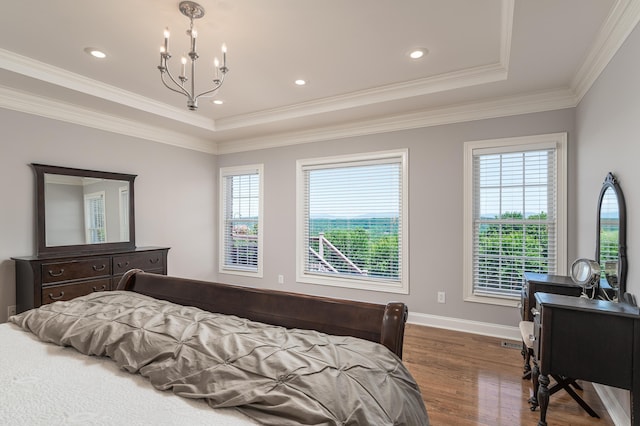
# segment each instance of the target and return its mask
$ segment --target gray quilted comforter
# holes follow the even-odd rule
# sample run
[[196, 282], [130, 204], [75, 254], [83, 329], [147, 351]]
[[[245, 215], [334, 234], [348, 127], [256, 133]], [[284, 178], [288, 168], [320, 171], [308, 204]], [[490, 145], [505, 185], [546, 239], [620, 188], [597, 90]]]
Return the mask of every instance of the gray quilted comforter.
[[171, 390], [178, 395], [190, 398], [205, 398], [211, 407], [234, 407], [264, 425], [427, 425], [428, 418], [418, 386], [400, 360], [384, 346], [357, 338], [328, 335], [313, 331], [278, 327], [165, 302], [131, 292], [115, 291], [90, 294], [67, 302], [58, 302], [11, 317], [10, 321], [36, 334], [41, 340], [72, 347], [85, 354], [110, 357], [123, 369], [146, 376], [157, 389]]

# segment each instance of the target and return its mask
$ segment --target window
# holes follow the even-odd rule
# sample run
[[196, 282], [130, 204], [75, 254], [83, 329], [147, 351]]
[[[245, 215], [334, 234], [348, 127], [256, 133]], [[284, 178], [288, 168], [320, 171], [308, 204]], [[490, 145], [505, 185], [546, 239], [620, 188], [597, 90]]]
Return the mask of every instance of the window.
[[263, 204], [262, 200], [263, 186], [262, 180], [263, 170], [262, 164], [249, 166], [226, 168], [221, 168], [220, 173], [220, 218], [220, 255], [219, 268], [221, 273], [246, 275], [262, 277], [262, 237], [263, 233], [262, 218]]
[[84, 195], [85, 215], [85, 236], [87, 244], [103, 243], [106, 242], [105, 199], [105, 191], [93, 193]]
[[407, 150], [304, 160], [298, 160], [297, 168], [297, 280], [302, 282], [408, 294], [408, 264], [407, 247], [408, 243], [407, 198]]
[[523, 272], [566, 274], [566, 133], [517, 138], [470, 142], [465, 144], [464, 236], [465, 240], [464, 267], [465, 300], [516, 306], [524, 281]]
[[124, 186], [119, 188], [119, 211], [120, 233], [120, 241], [124, 242], [129, 241], [129, 186]]

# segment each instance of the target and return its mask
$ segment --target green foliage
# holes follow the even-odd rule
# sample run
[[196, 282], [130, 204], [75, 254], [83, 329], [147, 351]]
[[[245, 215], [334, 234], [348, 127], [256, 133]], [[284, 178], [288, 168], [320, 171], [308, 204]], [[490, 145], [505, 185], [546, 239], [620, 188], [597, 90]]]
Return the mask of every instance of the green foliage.
[[619, 243], [619, 231], [617, 227], [609, 227], [612, 229], [606, 229], [603, 227], [600, 233], [600, 257], [601, 261], [610, 260], [617, 260], [619, 256], [618, 257]]
[[[367, 275], [375, 277], [399, 278], [399, 264], [398, 235], [389, 235], [385, 233], [374, 234], [371, 230], [358, 227], [350, 229], [331, 229], [324, 232], [324, 237], [361, 270], [366, 271]], [[348, 263], [337, 254], [325, 247], [323, 253], [326, 260], [341, 273], [356, 273]], [[319, 248], [317, 241], [311, 241], [312, 247], [317, 252]]]
[[[478, 254], [477, 259], [481, 285], [490, 288], [508, 289], [518, 291], [522, 281], [524, 272], [548, 272], [548, 242], [549, 234], [548, 227], [544, 221], [548, 218], [545, 212], [524, 218], [523, 214], [518, 212], [506, 212], [501, 216], [494, 219], [501, 219], [500, 223], [485, 223], [480, 226], [478, 237]], [[509, 220], [513, 220], [512, 224]]]

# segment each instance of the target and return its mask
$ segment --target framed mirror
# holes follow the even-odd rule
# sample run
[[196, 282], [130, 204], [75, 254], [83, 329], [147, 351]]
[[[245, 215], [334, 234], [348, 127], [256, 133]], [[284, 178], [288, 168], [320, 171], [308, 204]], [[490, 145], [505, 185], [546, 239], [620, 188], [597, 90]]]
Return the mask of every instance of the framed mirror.
[[595, 259], [599, 264], [602, 272], [601, 287], [603, 295], [608, 298], [616, 297], [621, 300], [626, 291], [627, 260], [626, 253], [626, 209], [624, 197], [620, 186], [612, 173], [608, 173], [601, 189], [598, 200], [597, 217], [596, 250]]
[[135, 248], [134, 193], [134, 175], [53, 166], [37, 164], [32, 164], [36, 178], [37, 255], [125, 250]]

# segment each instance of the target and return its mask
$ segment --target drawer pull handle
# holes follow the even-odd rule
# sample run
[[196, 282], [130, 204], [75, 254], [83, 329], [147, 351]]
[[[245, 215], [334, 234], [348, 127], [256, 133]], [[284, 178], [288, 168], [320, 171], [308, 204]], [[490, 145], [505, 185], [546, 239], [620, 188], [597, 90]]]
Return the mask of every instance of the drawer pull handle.
[[156, 258], [154, 259], [149, 259], [149, 262], [153, 264], [157, 264], [160, 260], [160, 258]]
[[100, 289], [95, 286], [93, 286], [93, 291], [96, 292], [105, 291], [106, 289], [106, 285], [103, 284]]
[[532, 313], [534, 317], [540, 315], [539, 309], [538, 311], [536, 308], [532, 308], [531, 310], [531, 314]]
[[97, 272], [105, 270], [106, 266], [107, 265], [103, 264], [99, 266], [94, 265], [92, 266], [93, 270]]
[[128, 266], [129, 265], [129, 261], [127, 261], [123, 263], [122, 262], [118, 262], [118, 264], [117, 264], [119, 268], [123, 268]]
[[51, 293], [49, 293], [49, 298], [53, 300], [59, 300], [63, 298], [64, 296], [64, 291], [61, 291], [59, 295], [57, 296], [55, 296]]
[[53, 270], [49, 270], [48, 272], [51, 277], [59, 277], [63, 275], [64, 273], [64, 268], [61, 268], [58, 273], [54, 273]]

